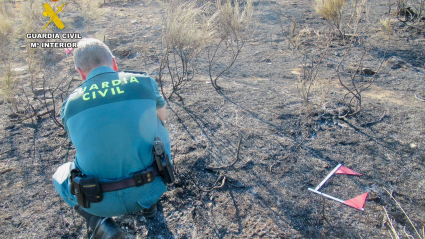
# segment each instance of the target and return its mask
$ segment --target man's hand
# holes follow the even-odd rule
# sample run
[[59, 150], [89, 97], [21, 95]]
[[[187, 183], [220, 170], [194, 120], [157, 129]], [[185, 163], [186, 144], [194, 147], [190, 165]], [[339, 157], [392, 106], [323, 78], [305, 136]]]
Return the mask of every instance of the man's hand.
[[165, 106], [159, 109], [157, 109], [157, 117], [163, 121], [164, 122], [165, 122], [166, 114], [165, 110]]

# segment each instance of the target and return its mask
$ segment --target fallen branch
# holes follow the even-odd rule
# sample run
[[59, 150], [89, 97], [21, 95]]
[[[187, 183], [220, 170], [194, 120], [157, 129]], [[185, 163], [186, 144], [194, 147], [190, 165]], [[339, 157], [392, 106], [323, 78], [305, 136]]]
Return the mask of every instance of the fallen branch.
[[[220, 186], [215, 186], [210, 189], [206, 190], [199, 187], [200, 190], [205, 192], [209, 192], [216, 189], [222, 188], [224, 186], [226, 179], [226, 178], [224, 175], [223, 178], [222, 182]], [[222, 176], [221, 174], [213, 185], [215, 185], [219, 180]]]
[[237, 153], [235, 161], [228, 165], [217, 167], [207, 167], [204, 169], [209, 170], [213, 171], [212, 170], [222, 169], [226, 168], [231, 167], [238, 161], [239, 157], [240, 148], [242, 140], [242, 136], [241, 138], [238, 145]]

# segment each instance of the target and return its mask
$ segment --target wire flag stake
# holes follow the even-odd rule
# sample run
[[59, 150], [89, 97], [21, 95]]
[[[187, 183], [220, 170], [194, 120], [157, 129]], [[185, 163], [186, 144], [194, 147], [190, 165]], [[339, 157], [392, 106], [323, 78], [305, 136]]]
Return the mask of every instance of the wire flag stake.
[[319, 189], [335, 174], [343, 174], [359, 176], [363, 175], [359, 173], [342, 165], [343, 164], [338, 164], [320, 183], [316, 188], [312, 189], [313, 188], [308, 188], [308, 190], [325, 197], [346, 205], [360, 210], [364, 212], [364, 205], [368, 195], [368, 193], [366, 193], [345, 201], [327, 194], [320, 192]]

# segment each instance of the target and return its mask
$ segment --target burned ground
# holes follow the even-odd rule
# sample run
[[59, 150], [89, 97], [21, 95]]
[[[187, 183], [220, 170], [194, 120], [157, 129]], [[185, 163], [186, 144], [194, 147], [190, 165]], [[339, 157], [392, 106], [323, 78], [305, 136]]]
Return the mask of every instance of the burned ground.
[[[385, 215], [384, 206], [395, 228], [403, 235], [403, 229], [418, 238], [407, 219], [384, 188], [400, 203], [417, 228], [422, 230], [425, 224], [424, 171], [425, 122], [424, 103], [417, 98], [425, 98], [424, 29], [421, 22], [413, 28], [409, 24], [397, 21], [392, 22], [396, 33], [389, 38], [378, 21], [388, 10], [388, 3], [369, 2], [368, 27], [361, 32], [368, 35], [368, 51], [364, 57], [363, 65], [374, 70], [383, 62], [382, 67], [373, 85], [362, 93], [362, 110], [356, 116], [345, 118], [348, 108], [342, 98], [345, 93], [335, 77], [335, 70], [349, 44], [340, 39], [334, 39], [330, 52], [320, 70], [320, 77], [331, 79], [331, 89], [323, 104], [314, 106], [312, 111], [305, 111], [297, 86], [302, 55], [291, 46], [290, 27], [291, 19], [297, 22], [297, 31], [308, 28], [311, 34], [301, 39], [301, 46], [322, 49], [321, 42], [316, 41], [315, 34], [324, 34], [327, 28], [326, 22], [317, 15], [312, 7], [313, 1], [263, 1], [255, 3], [257, 26], [253, 39], [247, 42], [234, 67], [217, 82], [223, 88], [216, 92], [209, 82], [205, 55], [201, 54], [196, 75], [181, 91], [182, 101], [176, 97], [167, 101], [167, 127], [170, 133], [177, 180], [161, 198], [156, 218], [148, 221], [139, 213], [117, 217], [117, 221], [128, 234], [128, 238], [388, 238], [390, 221]], [[64, 130], [55, 124], [48, 114], [26, 119], [10, 111], [7, 103], [2, 103], [1, 127], [0, 175], [2, 183], [0, 232], [4, 238], [83, 238], [85, 234], [85, 222], [55, 193], [50, 177], [60, 165], [73, 159], [75, 151]], [[96, 36], [114, 28], [106, 41], [117, 57], [120, 69], [146, 71], [154, 78], [158, 73], [159, 61], [156, 52], [161, 50], [159, 20], [161, 12], [159, 6], [138, 1], [109, 3], [102, 6], [103, 16], [95, 20], [90, 30], [85, 29], [83, 17], [71, 15], [64, 17], [84, 36]], [[339, 162], [364, 175], [360, 177], [335, 175], [321, 190], [338, 198], [349, 199], [366, 192], [370, 193], [363, 212], [323, 198], [308, 191], [308, 187], [315, 187]], [[55, 49], [49, 55], [49, 70], [59, 72], [48, 76], [47, 84], [53, 86], [64, 77], [79, 79], [73, 68], [71, 56], [65, 56], [63, 50]], [[362, 52], [362, 45], [357, 44], [353, 48], [348, 59], [343, 62], [343, 74], [348, 74], [350, 65], [357, 62]], [[43, 112], [43, 101], [31, 100], [33, 107]], [[75, 87], [81, 82], [72, 79], [71, 86]], [[21, 79], [29, 77], [22, 72]]]

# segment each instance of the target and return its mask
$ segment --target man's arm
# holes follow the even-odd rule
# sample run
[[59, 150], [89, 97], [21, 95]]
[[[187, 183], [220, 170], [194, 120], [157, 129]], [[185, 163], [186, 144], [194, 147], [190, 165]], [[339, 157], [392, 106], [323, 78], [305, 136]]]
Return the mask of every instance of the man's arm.
[[157, 109], [157, 117], [163, 121], [164, 122], [165, 122], [166, 114], [165, 110], [165, 106], [159, 109]]

